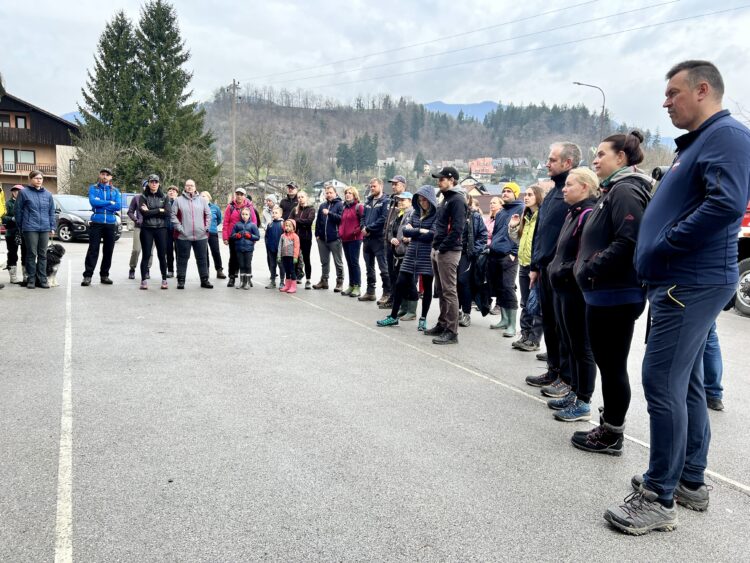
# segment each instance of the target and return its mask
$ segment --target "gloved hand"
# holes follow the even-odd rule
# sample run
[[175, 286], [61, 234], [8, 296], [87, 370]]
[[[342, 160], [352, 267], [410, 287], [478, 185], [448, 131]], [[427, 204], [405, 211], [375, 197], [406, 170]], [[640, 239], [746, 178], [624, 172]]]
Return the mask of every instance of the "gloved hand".
[[293, 263], [296, 265], [298, 263], [298, 259], [296, 258], [294, 258]]
[[251, 233], [247, 232], [244, 235], [245, 239], [251, 239]]
[[277, 264], [281, 264], [282, 261], [281, 258], [277, 258]]
[[20, 231], [17, 231], [15, 235], [15, 242], [17, 246], [23, 245], [22, 244], [23, 240]]
[[242, 238], [242, 234], [241, 233], [236, 233], [234, 236], [236, 237], [234, 238], [238, 240]]

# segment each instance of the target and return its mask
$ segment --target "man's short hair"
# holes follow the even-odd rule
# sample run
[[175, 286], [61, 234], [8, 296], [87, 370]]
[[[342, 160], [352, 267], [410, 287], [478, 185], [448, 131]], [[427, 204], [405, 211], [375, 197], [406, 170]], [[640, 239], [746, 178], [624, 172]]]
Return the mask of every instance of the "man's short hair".
[[375, 182], [379, 185], [381, 186], [383, 185], [383, 181], [379, 178], [375, 177], [370, 179], [369, 183]]
[[724, 84], [722, 76], [718, 69], [713, 63], [703, 60], [687, 60], [673, 66], [666, 75], [666, 80], [670, 80], [677, 74], [683, 71], [687, 71], [687, 81], [691, 88], [696, 88], [701, 81], [707, 82], [719, 100], [723, 97], [724, 91]]
[[570, 159], [573, 168], [578, 167], [582, 158], [581, 150], [577, 144], [565, 141], [566, 142], [559, 142], [555, 143], [550, 147], [560, 147], [560, 154], [561, 162]]

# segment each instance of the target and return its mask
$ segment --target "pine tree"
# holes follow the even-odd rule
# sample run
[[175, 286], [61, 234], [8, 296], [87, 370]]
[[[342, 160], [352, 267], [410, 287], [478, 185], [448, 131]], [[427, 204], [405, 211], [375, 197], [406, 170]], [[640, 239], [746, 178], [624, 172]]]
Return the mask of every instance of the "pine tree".
[[394, 119], [389, 128], [389, 132], [391, 137], [391, 141], [392, 149], [395, 151], [399, 150], [403, 144], [404, 140], [405, 125], [403, 115], [399, 112]]
[[421, 151], [417, 153], [415, 160], [414, 169], [418, 176], [421, 176], [424, 172], [424, 165], [427, 163]]

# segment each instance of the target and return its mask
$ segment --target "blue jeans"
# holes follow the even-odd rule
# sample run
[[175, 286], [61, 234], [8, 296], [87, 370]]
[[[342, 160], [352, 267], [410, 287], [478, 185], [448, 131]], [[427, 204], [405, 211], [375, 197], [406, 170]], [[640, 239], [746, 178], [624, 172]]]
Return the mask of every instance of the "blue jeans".
[[707, 397], [719, 399], [723, 399], [723, 388], [721, 383], [723, 372], [723, 363], [719, 341], [716, 329], [715, 321], [709, 332], [703, 356], [703, 369], [704, 389]]
[[352, 241], [343, 241], [343, 248], [344, 256], [346, 260], [348, 269], [349, 283], [350, 286], [361, 286], [360, 250], [362, 245], [362, 240], [356, 240]]
[[649, 412], [651, 442], [649, 467], [644, 477], [644, 486], [664, 500], [671, 500], [678, 481], [703, 482], [710, 440], [710, 432], [703, 378], [702, 359], [708, 333], [716, 318], [735, 290], [735, 285], [713, 286], [652, 286], [647, 290], [651, 309], [651, 326], [642, 367], [642, 381]]

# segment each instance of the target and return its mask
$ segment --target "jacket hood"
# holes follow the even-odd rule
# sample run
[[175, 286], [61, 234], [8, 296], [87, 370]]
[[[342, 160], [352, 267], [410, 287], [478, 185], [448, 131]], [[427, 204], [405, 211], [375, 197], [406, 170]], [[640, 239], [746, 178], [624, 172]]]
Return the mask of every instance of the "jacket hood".
[[419, 196], [422, 196], [428, 199], [433, 210], [437, 208], [437, 199], [434, 187], [430, 185], [424, 185], [418, 189], [412, 198], [412, 207], [415, 209], [421, 209], [419, 202]]
[[624, 179], [638, 177], [650, 186], [652, 191], [655, 186], [657, 181], [635, 166], [629, 166], [618, 171], [608, 178], [600, 186], [606, 190], [616, 183]]
[[506, 203], [501, 208], [513, 214], [514, 213], [521, 215], [524, 207], [523, 201], [519, 199], [514, 200], [514, 201]]

